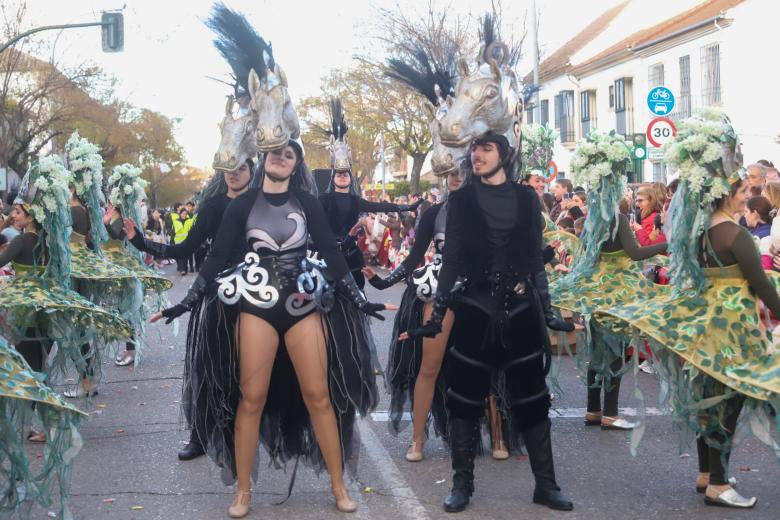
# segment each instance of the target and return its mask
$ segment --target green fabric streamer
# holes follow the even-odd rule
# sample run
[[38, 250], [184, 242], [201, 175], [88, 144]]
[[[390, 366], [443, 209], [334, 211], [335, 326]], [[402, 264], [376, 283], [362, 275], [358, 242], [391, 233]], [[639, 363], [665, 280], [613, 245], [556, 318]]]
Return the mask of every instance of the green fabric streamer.
[[[83, 444], [78, 428], [83, 412], [65, 402], [55, 393], [38, 379], [19, 353], [9, 347], [4, 339], [0, 337], [0, 512], [24, 516], [33, 502], [47, 508], [53, 504], [52, 495], [56, 489], [60, 497], [59, 518], [74, 518], [67, 506], [73, 463]], [[47, 438], [42, 467], [37, 471], [32, 468], [24, 447], [24, 438], [34, 414], [38, 416]], [[34, 411], [31, 403], [35, 403]]]

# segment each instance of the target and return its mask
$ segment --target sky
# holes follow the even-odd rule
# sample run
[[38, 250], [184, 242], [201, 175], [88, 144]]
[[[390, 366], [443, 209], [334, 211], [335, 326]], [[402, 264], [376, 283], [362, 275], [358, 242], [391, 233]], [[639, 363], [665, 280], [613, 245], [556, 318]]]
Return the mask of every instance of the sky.
[[[88, 63], [96, 64], [117, 78], [117, 96], [138, 106], [155, 110], [177, 120], [176, 139], [183, 147], [189, 164], [208, 168], [219, 141], [218, 124], [224, 112], [225, 97], [232, 89], [210, 78], [227, 78], [229, 69], [212, 45], [212, 34], [204, 25], [213, 0], [164, 1], [160, 0], [27, 0], [26, 28], [44, 25], [82, 22], [99, 20], [101, 11], [124, 8], [125, 46], [121, 53], [102, 53], [99, 27], [39, 33], [39, 38], [53, 45], [54, 60], [66, 66]], [[375, 27], [380, 9], [398, 6], [406, 12], [423, 15], [429, 5], [423, 0], [337, 0], [329, 2], [292, 0], [225, 0], [226, 5], [244, 13], [262, 36], [272, 42], [276, 60], [286, 72], [293, 100], [319, 93], [321, 80], [331, 69], [350, 67], [356, 54], [376, 53]], [[540, 16], [540, 47], [547, 56], [618, 0], [537, 0]], [[490, 9], [490, 0], [434, 0], [434, 9], [451, 9], [455, 14], [475, 19]], [[530, 11], [530, 0], [503, 0], [504, 31], [521, 32], [524, 14]], [[521, 76], [531, 69], [528, 52], [517, 68]], [[20, 0], [3, 1], [7, 7]], [[524, 49], [530, 49], [530, 37]]]

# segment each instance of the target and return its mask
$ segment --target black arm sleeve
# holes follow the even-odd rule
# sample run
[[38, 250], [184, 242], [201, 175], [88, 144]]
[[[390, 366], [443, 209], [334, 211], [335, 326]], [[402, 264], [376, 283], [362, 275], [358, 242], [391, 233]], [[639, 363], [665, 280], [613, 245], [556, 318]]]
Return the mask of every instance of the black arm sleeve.
[[637, 261], [644, 260], [656, 255], [666, 253], [668, 244], [666, 243], [661, 243], [643, 247], [640, 246], [633, 231], [631, 230], [629, 222], [626, 215], [619, 215], [618, 234], [618, 238], [623, 249], [632, 260]]
[[532, 243], [528, 253], [530, 255], [529, 266], [529, 272], [534, 273], [544, 271], [545, 262], [543, 256], [543, 251], [544, 247], [543, 238], [544, 221], [542, 217], [542, 212], [539, 198], [533, 190], [529, 188], [525, 188], [528, 192], [531, 210], [530, 214], [532, 219], [531, 226], [531, 233]]
[[441, 211], [442, 205], [439, 204], [428, 208], [422, 215], [415, 232], [414, 241], [413, 245], [407, 257], [402, 263], [406, 270], [410, 272], [423, 262], [424, 257], [427, 250], [433, 237], [435, 221], [439, 211]]
[[19, 234], [11, 240], [7, 247], [0, 255], [0, 267], [2, 267], [18, 258], [24, 247], [23, 234]]
[[775, 316], [780, 316], [780, 297], [763, 269], [760, 255], [753, 238], [747, 230], [743, 228], [741, 228], [735, 238], [731, 250], [745, 278], [753, 290]]
[[328, 273], [335, 280], [341, 280], [349, 271], [349, 266], [336, 245], [336, 238], [328, 223], [328, 218], [319, 200], [305, 192], [295, 192], [306, 216], [306, 226], [317, 250], [328, 265]]
[[240, 246], [239, 241], [243, 239], [246, 222], [257, 195], [257, 189], [251, 189], [235, 199], [230, 203], [225, 211], [213, 245], [198, 274], [208, 282], [213, 281], [222, 270], [227, 266], [235, 252]]
[[447, 224], [445, 234], [445, 244], [443, 252], [443, 261], [438, 280], [437, 297], [449, 298], [451, 292], [455, 282], [461, 270], [461, 260], [463, 253], [463, 246], [461, 238], [462, 232], [458, 217], [460, 209], [460, 194], [457, 192], [450, 195], [449, 201], [447, 205]]
[[[188, 233], [187, 238], [179, 244], [172, 245], [166, 244], [155, 244], [155, 250], [160, 249], [162, 254], [155, 253], [156, 256], [160, 256], [167, 259], [187, 259], [208, 239], [210, 228], [213, 224], [214, 220], [218, 221], [223, 217], [217, 213], [218, 208], [213, 205], [202, 207], [194, 224]], [[151, 241], [142, 237], [140, 231], [138, 231], [131, 242], [140, 250], [147, 251], [146, 243]], [[144, 247], [140, 247], [142, 243]]]
[[369, 201], [359, 198], [358, 207], [359, 212], [387, 213], [390, 212], [402, 212], [398, 204], [387, 202], [375, 202]]
[[304, 192], [295, 192], [306, 215], [308, 232], [314, 243], [316, 249], [322, 256], [327, 263], [329, 275], [335, 280], [341, 280], [350, 270], [343, 256], [338, 249], [335, 236], [329, 226], [327, 217], [320, 202], [313, 196]]

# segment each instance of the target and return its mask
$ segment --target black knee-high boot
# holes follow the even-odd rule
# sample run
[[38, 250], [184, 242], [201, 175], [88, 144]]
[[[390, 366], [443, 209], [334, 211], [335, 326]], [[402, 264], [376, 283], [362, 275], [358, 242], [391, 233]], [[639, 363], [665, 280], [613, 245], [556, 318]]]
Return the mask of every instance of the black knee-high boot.
[[453, 488], [442, 504], [446, 512], [459, 512], [464, 510], [469, 503], [470, 498], [474, 490], [474, 461], [479, 433], [479, 424], [477, 419], [452, 418], [450, 425], [450, 438], [453, 475]]
[[568, 511], [573, 509], [573, 504], [560, 490], [556, 482], [550, 432], [550, 422], [548, 418], [538, 424], [533, 426], [522, 432], [526, 446], [531, 467], [536, 483], [533, 499], [534, 503], [545, 505], [551, 509]]

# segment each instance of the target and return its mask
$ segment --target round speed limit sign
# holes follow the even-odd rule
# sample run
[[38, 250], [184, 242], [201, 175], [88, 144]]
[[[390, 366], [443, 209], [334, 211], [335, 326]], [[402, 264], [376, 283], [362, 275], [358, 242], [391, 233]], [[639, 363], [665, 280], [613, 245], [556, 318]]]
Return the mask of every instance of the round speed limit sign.
[[648, 142], [658, 149], [671, 140], [676, 134], [676, 128], [672, 120], [667, 117], [655, 117], [648, 125], [646, 134]]

